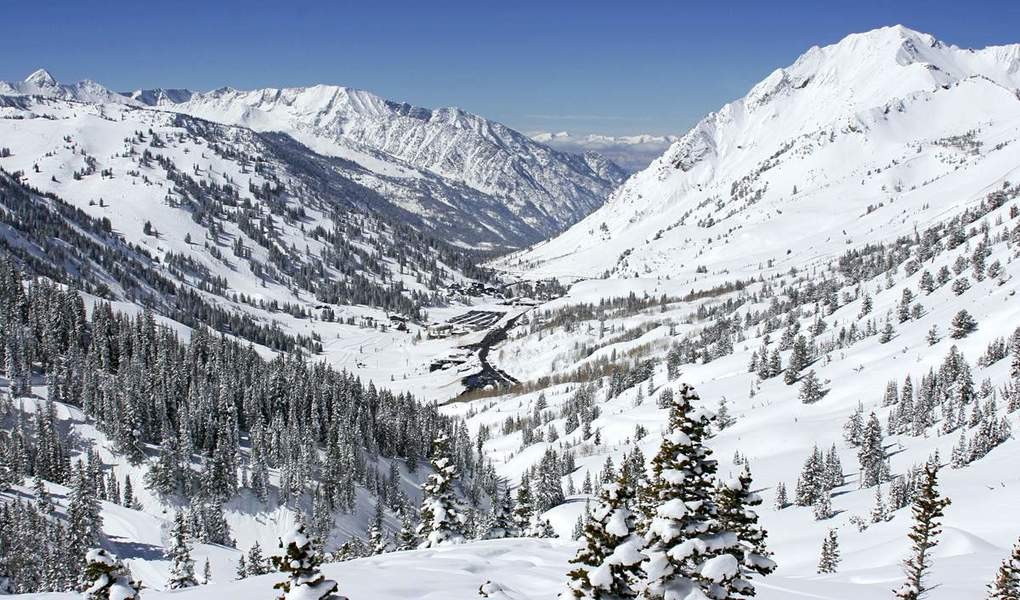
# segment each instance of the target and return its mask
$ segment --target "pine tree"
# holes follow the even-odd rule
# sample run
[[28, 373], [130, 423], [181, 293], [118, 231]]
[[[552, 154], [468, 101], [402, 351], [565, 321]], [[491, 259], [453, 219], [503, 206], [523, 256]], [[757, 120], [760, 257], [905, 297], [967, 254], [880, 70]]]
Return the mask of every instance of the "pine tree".
[[629, 507], [632, 490], [626, 469], [621, 471], [617, 481], [603, 486], [583, 528], [583, 545], [570, 562], [578, 566], [569, 572], [568, 592], [560, 597], [599, 600], [619, 600], [638, 597], [634, 586], [640, 576], [640, 563], [646, 558], [640, 551], [644, 542], [635, 533], [636, 517]]
[[776, 487], [775, 504], [776, 511], [787, 507], [789, 505], [786, 487], [784, 482], [779, 482]]
[[319, 569], [322, 559], [321, 555], [315, 551], [306, 533], [303, 525], [297, 525], [280, 540], [280, 548], [284, 554], [273, 557], [273, 562], [277, 570], [288, 575], [288, 579], [274, 585], [274, 589], [282, 590], [278, 600], [340, 600], [337, 594], [338, 586], [337, 581], [326, 579]]
[[827, 574], [836, 572], [840, 561], [840, 557], [837, 533], [836, 529], [830, 529], [826, 537], [823, 541], [820, 558], [817, 570], [818, 574]]
[[176, 515], [171, 533], [171, 545], [167, 555], [170, 565], [169, 577], [167, 585], [168, 589], [179, 589], [196, 586], [198, 582], [195, 577], [194, 562], [191, 556], [191, 549], [188, 543], [188, 531], [183, 511], [179, 511]]
[[413, 521], [413, 516], [409, 507], [404, 507], [401, 512], [401, 526], [396, 536], [396, 551], [402, 551], [411, 550], [418, 546], [419, 541], [416, 535], [414, 522]]
[[711, 452], [704, 443], [710, 431], [711, 419], [708, 413], [694, 408], [693, 403], [699, 396], [685, 383], [670, 409], [668, 426], [659, 450], [652, 462], [652, 477], [644, 491], [655, 511], [645, 534], [647, 559], [643, 564], [647, 585], [645, 592], [648, 599], [681, 598], [697, 590], [711, 598], [725, 598], [734, 585], [744, 586], [739, 577], [739, 564], [729, 551], [739, 546], [736, 534], [721, 530], [713, 497], [716, 462], [710, 458]]
[[380, 498], [376, 504], [375, 515], [369, 531], [369, 537], [368, 541], [369, 551], [371, 555], [377, 555], [385, 553], [389, 551], [389, 545], [384, 534], [383, 525], [384, 509]]
[[86, 562], [83, 575], [84, 579], [87, 583], [87, 587], [84, 592], [84, 597], [89, 600], [139, 600], [141, 584], [131, 580], [130, 570], [114, 555], [102, 549], [93, 548], [86, 553], [85, 558]]
[[809, 404], [816, 402], [825, 394], [814, 370], [812, 369], [803, 377], [799, 393], [799, 397], [802, 403]]
[[212, 574], [210, 561], [208, 556], [204, 562], [203, 569], [203, 579], [202, 583], [206, 585], [212, 582]]
[[[84, 556], [89, 550], [98, 546], [102, 527], [102, 518], [98, 499], [90, 478], [83, 465], [79, 462], [75, 471], [68, 511], [68, 552], [73, 556]], [[104, 560], [106, 555], [97, 555], [97, 559]]]
[[950, 331], [950, 337], [954, 339], [960, 339], [965, 337], [977, 329], [977, 324], [973, 317], [965, 310], [960, 310], [952, 319]]
[[463, 519], [453, 491], [458, 475], [456, 466], [450, 455], [449, 440], [445, 434], [441, 434], [433, 443], [431, 464], [434, 472], [430, 475], [422, 489], [423, 496], [418, 529], [416, 533], [419, 540], [419, 548], [430, 548], [446, 544], [459, 543], [464, 540], [463, 529]]
[[504, 479], [499, 480], [492, 502], [492, 514], [488, 528], [484, 535], [485, 539], [499, 539], [516, 536], [517, 534], [513, 518], [514, 507], [508, 487], [508, 482]]
[[924, 470], [924, 478], [916, 495], [913, 507], [914, 524], [908, 536], [912, 543], [913, 555], [902, 563], [907, 580], [896, 592], [896, 597], [902, 600], [918, 600], [924, 597], [928, 589], [923, 581], [931, 567], [931, 552], [937, 543], [941, 528], [939, 521], [942, 517], [944, 509], [950, 504], [950, 500], [939, 496], [937, 485], [938, 466], [934, 464], [927, 464]]
[[895, 335], [895, 330], [891, 322], [887, 320], [884, 325], [879, 338], [879, 342], [883, 344], [887, 343], [893, 339]]
[[735, 581], [730, 588], [736, 598], [742, 597], [750, 591], [752, 596], [754, 588], [750, 581], [754, 575], [765, 576], [773, 572], [776, 565], [767, 549], [767, 531], [758, 523], [758, 516], [754, 508], [763, 504], [760, 496], [751, 489], [752, 479], [749, 468], [745, 462], [739, 476], [732, 478], [719, 486], [716, 494], [717, 516], [722, 529], [736, 534], [739, 544], [728, 551], [736, 560], [740, 568], [739, 583]]
[[263, 555], [261, 547], [258, 541], [255, 541], [249, 550], [247, 564], [247, 576], [256, 576], [266, 574], [270, 572], [270, 568], [269, 561]]
[[997, 573], [995, 580], [988, 585], [988, 600], [1020, 600], [1020, 542], [1014, 545], [1010, 558], [1003, 561]]
[[888, 514], [886, 505], [884, 501], [882, 492], [881, 485], [877, 485], [874, 502], [870, 518], [872, 524], [884, 522], [888, 519]]
[[831, 494], [829, 490], [825, 489], [819, 494], [813, 507], [814, 518], [819, 521], [831, 518], [834, 514], [831, 502]]
[[241, 554], [238, 561], [235, 578], [237, 580], [245, 579], [248, 575], [244, 554]]
[[881, 425], [873, 411], [867, 420], [858, 454], [861, 467], [860, 484], [862, 488], [875, 486], [888, 477], [888, 469]]
[[533, 502], [531, 494], [530, 481], [526, 474], [522, 478], [516, 494], [516, 503], [513, 514], [513, 520], [517, 531], [524, 535], [524, 533], [530, 526], [534, 512]]

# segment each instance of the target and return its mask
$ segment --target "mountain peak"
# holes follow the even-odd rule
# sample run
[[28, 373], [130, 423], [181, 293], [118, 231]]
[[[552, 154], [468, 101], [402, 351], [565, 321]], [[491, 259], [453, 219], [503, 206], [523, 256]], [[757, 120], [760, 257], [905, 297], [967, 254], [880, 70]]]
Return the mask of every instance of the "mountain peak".
[[42, 68], [35, 71], [26, 78], [23, 82], [40, 87], [50, 87], [58, 85], [56, 79], [45, 69]]

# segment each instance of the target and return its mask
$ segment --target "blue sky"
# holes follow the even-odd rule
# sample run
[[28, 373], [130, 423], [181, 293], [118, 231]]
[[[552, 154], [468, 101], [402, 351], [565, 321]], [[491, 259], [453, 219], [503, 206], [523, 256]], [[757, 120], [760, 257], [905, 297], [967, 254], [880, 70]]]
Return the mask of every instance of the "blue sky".
[[681, 133], [704, 114], [737, 97], [775, 68], [788, 64], [811, 45], [831, 43], [850, 33], [898, 22], [963, 47], [1020, 42], [1020, 0], [948, 1], [767, 2], [603, 1], [432, 2], [374, 1], [249, 1], [105, 2], [39, 0], [3, 3], [5, 25], [0, 36], [0, 79], [21, 79], [37, 67], [46, 67], [62, 82], [91, 78], [118, 90], [160, 86], [209, 89], [226, 85], [243, 88], [333, 83], [367, 89], [387, 97], [426, 106], [456, 105], [521, 129], [610, 133]]

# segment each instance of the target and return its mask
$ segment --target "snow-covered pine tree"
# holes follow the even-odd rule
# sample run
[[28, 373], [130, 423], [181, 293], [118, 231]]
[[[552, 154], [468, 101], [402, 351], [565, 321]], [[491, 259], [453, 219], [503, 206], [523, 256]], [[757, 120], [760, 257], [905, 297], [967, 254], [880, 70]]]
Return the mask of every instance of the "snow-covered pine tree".
[[789, 505], [786, 487], [784, 482], [779, 482], [776, 487], [775, 501], [774, 505], [776, 510], [781, 510]]
[[570, 562], [578, 566], [569, 572], [568, 591], [561, 594], [561, 598], [600, 600], [620, 600], [637, 597], [636, 584], [640, 577], [640, 564], [646, 558], [640, 551], [644, 542], [635, 532], [637, 518], [629, 506], [632, 499], [632, 490], [627, 471], [622, 470], [616, 482], [604, 485], [583, 527], [582, 539], [584, 544]]
[[168, 589], [179, 589], [196, 586], [198, 582], [195, 576], [194, 561], [191, 556], [191, 549], [188, 543], [188, 532], [186, 520], [183, 511], [178, 511], [175, 517], [173, 526], [170, 533], [171, 539], [171, 544], [166, 556], [170, 563], [170, 567], [167, 585]]
[[515, 507], [513, 513], [513, 520], [516, 530], [522, 535], [526, 535], [525, 532], [530, 526], [534, 512], [534, 506], [531, 491], [530, 480], [525, 473], [517, 490]]
[[235, 573], [235, 580], [240, 580], [246, 578], [248, 575], [247, 567], [245, 562], [245, 558], [244, 554], [241, 554], [238, 561]]
[[306, 535], [304, 525], [298, 524], [280, 539], [280, 548], [284, 554], [272, 557], [273, 562], [277, 570], [288, 575], [288, 579], [273, 585], [274, 589], [279, 589], [281, 593], [277, 600], [342, 600], [336, 593], [338, 589], [337, 581], [326, 579], [319, 569], [322, 559], [321, 555], [313, 548], [310, 538]]
[[740, 474], [721, 484], [716, 493], [717, 517], [722, 529], [736, 534], [739, 544], [727, 552], [735, 557], [740, 568], [740, 576], [730, 584], [731, 598], [741, 598], [753, 595], [754, 589], [751, 580], [755, 575], [764, 576], [774, 572], [776, 565], [766, 547], [767, 531], [758, 523], [758, 515], [753, 508], [762, 504], [760, 496], [751, 489], [752, 477], [748, 466], [745, 461]]
[[872, 511], [870, 516], [870, 520], [872, 524], [884, 522], [888, 519], [888, 513], [886, 504], [883, 498], [882, 489], [881, 485], [877, 485], [876, 489]]
[[831, 494], [828, 489], [824, 489], [819, 494], [813, 506], [813, 510], [814, 518], [819, 521], [831, 518], [834, 514], [831, 502]]
[[513, 518], [513, 501], [509, 489], [509, 485], [507, 481], [501, 478], [496, 487], [496, 492], [492, 500], [492, 514], [487, 530], [484, 535], [485, 539], [499, 539], [511, 537], [516, 537], [517, 533]]
[[686, 597], [690, 594], [700, 593], [710, 598], [725, 598], [732, 583], [738, 578], [740, 569], [735, 558], [728, 552], [738, 546], [737, 535], [721, 529], [713, 496], [716, 462], [710, 458], [711, 452], [705, 445], [712, 421], [710, 414], [692, 405], [698, 397], [691, 386], [684, 384], [674, 400], [664, 438], [652, 463], [652, 477], [643, 493], [647, 494], [655, 512], [645, 534], [647, 559], [642, 566], [646, 576], [645, 596], [651, 600]]
[[1010, 557], [1002, 562], [994, 580], [988, 586], [988, 600], [1020, 600], [1020, 541], [1013, 546]]
[[[98, 498], [89, 475], [80, 461], [75, 470], [68, 510], [68, 552], [73, 556], [84, 556], [92, 549], [98, 546], [102, 529], [102, 518]], [[97, 555], [97, 559], [105, 561], [108, 555]]]
[[83, 576], [87, 584], [84, 595], [87, 600], [139, 600], [141, 584], [131, 580], [130, 570], [114, 555], [103, 549], [92, 548], [85, 555], [85, 565]]
[[255, 541], [249, 549], [247, 564], [247, 576], [256, 576], [266, 574], [270, 572], [270, 566], [269, 562], [264, 556], [259, 542]]
[[801, 386], [799, 392], [799, 397], [802, 403], [809, 404], [813, 403], [819, 400], [825, 394], [814, 370], [812, 368], [802, 379]]
[[877, 485], [888, 477], [888, 469], [881, 425], [875, 413], [871, 412], [867, 420], [858, 453], [859, 462], [861, 467], [860, 486], [864, 488]]
[[423, 496], [418, 527], [416, 534], [419, 540], [419, 548], [430, 548], [447, 544], [459, 543], [463, 541], [463, 525], [462, 516], [454, 492], [454, 485], [458, 479], [458, 472], [450, 454], [449, 439], [446, 434], [440, 434], [433, 442], [431, 464], [434, 472], [429, 476], [422, 489]]
[[954, 339], [962, 339], [977, 329], [977, 323], [967, 310], [964, 309], [957, 312], [952, 319], [950, 326], [950, 337]]
[[401, 521], [401, 526], [395, 538], [396, 550], [401, 551], [412, 550], [418, 546], [419, 541], [416, 535], [416, 529], [410, 507], [404, 507], [400, 513]]
[[822, 544], [821, 554], [817, 570], [819, 574], [836, 573], [840, 559], [837, 531], [833, 527], [828, 533]]
[[908, 536], [911, 540], [913, 553], [903, 564], [906, 581], [896, 592], [896, 597], [902, 600], [920, 600], [928, 590], [924, 580], [931, 566], [931, 551], [937, 543], [941, 528], [939, 521], [942, 517], [944, 509], [950, 504], [950, 500], [939, 496], [937, 486], [938, 464], [928, 463], [924, 470], [924, 478], [916, 495], [912, 509], [914, 520], [914, 524]]

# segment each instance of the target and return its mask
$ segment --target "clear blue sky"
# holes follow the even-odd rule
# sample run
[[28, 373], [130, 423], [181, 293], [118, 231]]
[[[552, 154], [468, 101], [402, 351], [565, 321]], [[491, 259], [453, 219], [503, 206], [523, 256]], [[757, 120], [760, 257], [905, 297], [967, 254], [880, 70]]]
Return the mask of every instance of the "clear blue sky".
[[934, 34], [945, 42], [972, 47], [1020, 41], [1020, 0], [801, 2], [688, 1], [459, 1], [405, 2], [401, 0], [325, 1], [134, 1], [39, 0], [3, 3], [4, 26], [0, 35], [0, 79], [21, 79], [37, 67], [47, 67], [61, 82], [90, 78], [118, 90], [160, 86], [208, 89], [228, 85], [239, 88], [335, 83], [370, 90], [390, 98], [427, 106], [455, 105], [522, 129], [613, 133], [680, 133], [707, 112], [738, 96], [776, 67], [788, 64], [811, 45], [832, 43], [848, 33], [896, 23]]

